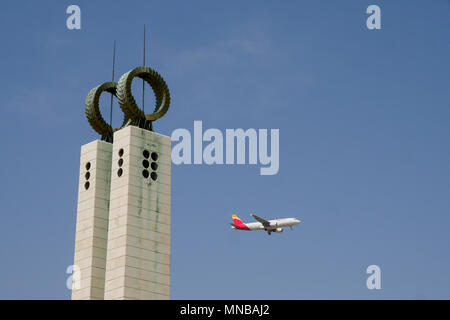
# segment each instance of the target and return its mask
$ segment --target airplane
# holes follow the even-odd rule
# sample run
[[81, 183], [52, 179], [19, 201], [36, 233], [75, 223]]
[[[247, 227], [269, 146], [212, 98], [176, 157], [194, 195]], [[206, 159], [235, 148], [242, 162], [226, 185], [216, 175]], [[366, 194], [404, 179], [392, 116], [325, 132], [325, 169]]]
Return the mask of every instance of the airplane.
[[233, 214], [232, 217], [234, 223], [230, 223], [232, 229], [237, 230], [245, 230], [249, 231], [258, 230], [265, 230], [269, 235], [273, 232], [277, 233], [281, 233], [283, 231], [283, 227], [290, 227], [292, 231], [292, 226], [299, 224], [301, 221], [295, 218], [287, 218], [270, 220], [266, 220], [255, 215], [251, 213], [251, 215], [257, 222], [244, 223], [238, 216]]

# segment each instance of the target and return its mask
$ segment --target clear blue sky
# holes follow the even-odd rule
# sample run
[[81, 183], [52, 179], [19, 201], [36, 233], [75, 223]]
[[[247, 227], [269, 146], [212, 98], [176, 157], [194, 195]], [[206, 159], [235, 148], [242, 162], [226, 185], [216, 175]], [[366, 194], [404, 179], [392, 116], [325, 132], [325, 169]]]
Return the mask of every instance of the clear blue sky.
[[[348, 299], [377, 299], [450, 298], [450, 40], [450, 2], [445, 0], [425, 1], [393, 1], [367, 0], [311, 1], [229, 1], [19, 1], [4, 2], [0, 11], [1, 53], [0, 51], [1, 138], [0, 298], [69, 299], [71, 292], [65, 288], [67, 266], [73, 263], [80, 146], [98, 138], [84, 116], [84, 99], [91, 88], [110, 79], [113, 39], [118, 40], [116, 76], [142, 63], [142, 24], [147, 24], [150, 65], [162, 74], [170, 87], [173, 102], [167, 115], [155, 124], [156, 131], [168, 135], [176, 128], [192, 129], [194, 120], [202, 120], [204, 128], [280, 128], [280, 172], [274, 176], [260, 176], [256, 165], [234, 166], [172, 166], [172, 273], [171, 294], [173, 299]], [[237, 232], [228, 228], [232, 212], [249, 221], [251, 212], [266, 218], [293, 216], [304, 222], [293, 230], [269, 236], [262, 232]], [[371, 31], [366, 28], [366, 7], [378, 3], [382, 13], [382, 30]], [[81, 6], [82, 29], [71, 31], [66, 28], [66, 7], [72, 3]], [[382, 267], [381, 291], [366, 289], [366, 267], [372, 264]], [[106, 117], [108, 99], [103, 99]]]

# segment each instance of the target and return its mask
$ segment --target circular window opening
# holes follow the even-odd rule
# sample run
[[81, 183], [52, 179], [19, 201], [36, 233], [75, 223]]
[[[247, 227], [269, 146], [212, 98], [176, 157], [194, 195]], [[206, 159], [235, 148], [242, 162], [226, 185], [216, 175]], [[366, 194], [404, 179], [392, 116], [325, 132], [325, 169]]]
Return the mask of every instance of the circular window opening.
[[86, 172], [85, 177], [85, 178], [87, 181], [90, 177], [90, 172]]
[[119, 157], [122, 157], [124, 153], [124, 150], [121, 148], [118, 153]]
[[91, 167], [91, 163], [89, 162], [87, 162], [85, 166], [86, 170], [89, 170]]
[[156, 171], [158, 167], [157, 163], [156, 162], [152, 162], [151, 165], [152, 170]]
[[145, 178], [148, 178], [149, 176], [149, 171], [148, 170], [144, 170], [143, 169], [142, 174]]
[[87, 181], [84, 185], [85, 189], [88, 190], [90, 185], [91, 184]]
[[147, 159], [149, 158], [150, 154], [148, 150], [144, 150], [143, 152], [143, 156]]
[[142, 165], [146, 168], [150, 167], [149, 166], [149, 161], [145, 159], [144, 159], [142, 163]]
[[122, 158], [118, 160], [118, 164], [120, 168], [123, 164], [123, 159]]
[[156, 152], [152, 152], [151, 157], [153, 161], [156, 161], [158, 158], [158, 154]]
[[121, 169], [120, 167], [117, 173], [120, 178], [123, 173], [122, 167]]
[[157, 177], [157, 174], [154, 172], [152, 172], [151, 175], [151, 179], [155, 181], [156, 181]]

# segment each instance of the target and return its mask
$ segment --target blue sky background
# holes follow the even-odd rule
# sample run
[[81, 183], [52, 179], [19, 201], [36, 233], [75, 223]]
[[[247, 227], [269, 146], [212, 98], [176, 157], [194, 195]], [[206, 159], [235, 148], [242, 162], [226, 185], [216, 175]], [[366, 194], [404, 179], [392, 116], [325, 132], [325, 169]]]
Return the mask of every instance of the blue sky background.
[[[450, 89], [450, 2], [445, 0], [425, 1], [392, 1], [366, 0], [312, 1], [226, 1], [73, 1], [7, 1], [0, 10], [1, 68], [0, 88], [2, 117], [1, 138], [0, 299], [69, 299], [70, 292], [66, 287], [66, 267], [73, 263], [80, 146], [98, 138], [84, 116], [84, 99], [91, 88], [111, 79], [112, 40], [118, 40], [116, 77], [142, 63], [142, 24], [147, 24], [150, 65], [163, 75], [171, 90], [172, 104], [168, 114], [155, 124], [156, 131], [168, 135], [176, 128], [193, 129], [193, 120], [203, 120], [203, 128], [280, 128], [280, 172], [274, 176], [260, 176], [257, 165], [180, 165], [172, 168], [172, 268], [171, 297], [175, 299], [376, 299], [450, 298]], [[262, 232], [237, 232], [229, 229], [232, 212], [249, 221], [249, 212], [268, 218], [292, 216], [304, 221], [293, 230], [269, 236]], [[66, 28], [66, 7], [72, 3], [81, 6], [82, 29], [71, 31]], [[382, 267], [381, 291], [366, 289], [366, 267], [374, 263]], [[366, 28], [367, 6], [378, 3], [382, 12], [382, 30], [371, 31]], [[108, 117], [108, 97], [102, 109]], [[120, 114], [115, 103], [115, 122]], [[146, 101], [153, 99], [148, 89]]]

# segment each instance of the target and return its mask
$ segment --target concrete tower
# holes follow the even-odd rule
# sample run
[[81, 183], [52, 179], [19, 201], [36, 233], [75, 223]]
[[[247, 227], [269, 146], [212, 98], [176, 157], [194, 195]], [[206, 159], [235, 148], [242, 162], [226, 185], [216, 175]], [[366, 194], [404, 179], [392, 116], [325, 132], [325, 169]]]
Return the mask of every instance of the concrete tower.
[[[102, 140], [96, 140], [81, 147], [81, 155], [74, 265], [81, 272], [73, 279], [80, 278], [80, 287], [72, 289], [72, 299], [170, 299], [170, 240], [171, 144], [170, 137], [153, 132], [153, 122], [163, 116], [167, 112], [170, 102], [169, 90], [161, 76], [149, 67], [138, 67], [128, 72], [121, 77], [118, 83], [108, 82], [92, 89], [86, 100], [86, 114], [92, 127], [102, 136]], [[114, 129], [102, 119], [98, 105], [100, 96], [103, 91], [109, 92], [117, 97], [121, 108], [125, 115], [121, 129]], [[148, 83], [152, 88], [156, 98], [155, 113], [146, 114], [138, 108], [131, 92], [131, 83], [134, 77], [139, 77]]]
[[106, 256], [108, 233], [108, 223], [111, 173], [111, 160], [112, 144], [104, 141], [97, 140], [82, 146], [81, 150], [80, 169], [75, 245], [74, 265], [78, 266], [80, 274], [77, 276], [80, 280], [79, 288], [74, 288], [72, 292], [72, 299], [76, 300], [85, 299], [104, 299], [104, 291]]
[[170, 155], [170, 138], [132, 125], [118, 131], [114, 135], [111, 182], [108, 240], [106, 267], [105, 299], [169, 299], [170, 291], [170, 173], [171, 166]]

